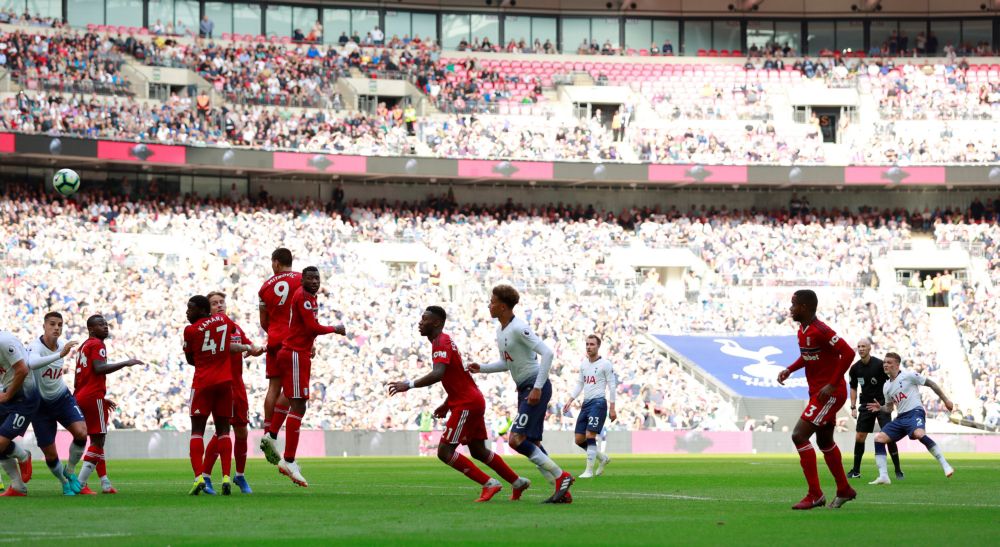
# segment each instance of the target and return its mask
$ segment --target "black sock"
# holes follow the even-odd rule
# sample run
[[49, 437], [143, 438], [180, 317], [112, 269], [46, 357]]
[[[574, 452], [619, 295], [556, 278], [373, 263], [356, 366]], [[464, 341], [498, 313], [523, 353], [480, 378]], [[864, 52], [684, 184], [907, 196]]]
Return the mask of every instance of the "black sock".
[[277, 440], [277, 434], [268, 431], [267, 434], [268, 435], [274, 440]]
[[865, 442], [858, 442], [856, 441], [854, 449], [854, 463], [851, 471], [860, 472], [860, 468], [863, 457], [865, 450]]
[[898, 450], [897, 446], [895, 442], [890, 442], [892, 443], [888, 443], [888, 448], [889, 454], [891, 458], [896, 472], [899, 473], [901, 472]]

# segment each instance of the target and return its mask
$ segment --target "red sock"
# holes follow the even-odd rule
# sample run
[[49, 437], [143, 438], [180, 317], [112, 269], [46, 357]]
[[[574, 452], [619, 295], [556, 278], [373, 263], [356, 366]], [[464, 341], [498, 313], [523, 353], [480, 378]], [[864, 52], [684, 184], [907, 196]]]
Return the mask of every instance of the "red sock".
[[[301, 422], [302, 417], [288, 411], [287, 415], [284, 458], [287, 461], [294, 461], [296, 454], [300, 434]], [[277, 417], [277, 409], [276, 414]]]
[[276, 405], [274, 411], [270, 425], [267, 430], [270, 434], [277, 435], [286, 419], [289, 411], [288, 407], [280, 406]]
[[823, 453], [827, 465], [834, 477], [837, 485], [838, 494], [846, 492], [851, 489], [844, 470], [841, 451], [835, 443], [831, 448], [821, 449]]
[[517, 473], [512, 470], [498, 454], [491, 452], [485, 463], [493, 470], [501, 476], [507, 482], [512, 483], [516, 481], [519, 477]]
[[448, 464], [452, 467], [461, 472], [476, 482], [482, 485], [489, 481], [489, 476], [476, 467], [475, 464], [456, 450]]
[[107, 476], [106, 455], [103, 448], [100, 449], [100, 458], [96, 465], [96, 471], [99, 478], [103, 478]]
[[798, 453], [800, 457], [800, 463], [804, 473], [809, 489], [809, 494], [817, 499], [822, 495], [817, 468], [817, 460], [814, 448], [810, 441], [805, 444], [797, 447]]
[[197, 477], [203, 473], [203, 465], [204, 443], [203, 439], [201, 435], [192, 435], [190, 441], [189, 450], [189, 454], [193, 472], [195, 477]]
[[232, 442], [229, 435], [225, 435], [218, 440], [218, 453], [220, 457], [223, 477], [231, 475], [232, 447]]
[[214, 465], [219, 454], [218, 441], [218, 435], [214, 435], [210, 440], [205, 450], [203, 462], [203, 472], [211, 475], [213, 471]]
[[245, 438], [237, 438], [235, 442], [235, 456], [236, 472], [241, 474], [244, 473], [246, 465], [248, 449], [248, 440]]
[[90, 445], [86, 451], [84, 457], [84, 461], [92, 463], [96, 466], [100, 466], [103, 462], [103, 457], [104, 453], [103, 448], [92, 445]]

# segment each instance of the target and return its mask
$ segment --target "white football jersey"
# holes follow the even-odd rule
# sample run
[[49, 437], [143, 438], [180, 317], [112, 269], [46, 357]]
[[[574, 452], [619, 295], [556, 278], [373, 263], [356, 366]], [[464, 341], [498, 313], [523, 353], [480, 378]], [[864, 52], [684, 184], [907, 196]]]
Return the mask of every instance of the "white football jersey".
[[529, 382], [535, 382], [539, 371], [539, 362], [536, 355], [536, 349], [544, 343], [530, 328], [526, 322], [515, 316], [506, 327], [498, 327], [497, 334], [497, 344], [501, 360], [504, 362], [516, 384], [520, 386]]
[[[5, 392], [13, 383], [15, 374], [14, 369], [14, 365], [19, 361], [23, 361], [27, 367], [27, 353], [21, 342], [11, 333], [7, 331], [0, 331], [0, 384]], [[26, 392], [34, 392], [35, 386], [33, 375], [29, 372], [24, 381], [22, 390]]]
[[573, 390], [574, 398], [582, 390], [584, 394], [584, 402], [596, 399], [605, 398], [605, 393], [608, 392], [607, 401], [615, 403], [615, 393], [617, 388], [616, 381], [611, 362], [605, 358], [601, 357], [592, 363], [587, 357], [582, 361], [576, 389]]
[[919, 387], [926, 384], [926, 378], [911, 371], [901, 370], [895, 379], [886, 382], [883, 387], [886, 402], [895, 404], [898, 414], [902, 414], [917, 409], [923, 409]]
[[[55, 400], [69, 390], [62, 377], [63, 375], [64, 358], [59, 358], [45, 367], [32, 370], [39, 391], [42, 398], [48, 401]], [[56, 350], [52, 351], [42, 342], [41, 337], [37, 337], [27, 348], [29, 360], [57, 355], [61, 352], [65, 344], [64, 340], [58, 340]]]

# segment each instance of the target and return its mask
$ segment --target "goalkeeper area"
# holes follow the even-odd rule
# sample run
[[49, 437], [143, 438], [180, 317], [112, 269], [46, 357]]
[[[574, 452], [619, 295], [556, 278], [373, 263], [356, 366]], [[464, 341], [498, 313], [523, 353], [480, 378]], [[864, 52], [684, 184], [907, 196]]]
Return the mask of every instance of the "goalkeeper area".
[[[399, 545], [666, 545], [757, 545], [875, 544], [891, 538], [910, 544], [988, 545], [997, 540], [996, 516], [1000, 513], [1000, 454], [955, 454], [948, 456], [957, 473], [947, 480], [936, 461], [926, 454], [904, 454], [905, 479], [888, 486], [868, 486], [876, 474], [873, 460], [867, 457], [862, 478], [851, 480], [859, 496], [840, 510], [790, 511], [806, 490], [796, 456], [614, 456], [603, 477], [577, 480], [571, 505], [542, 505], [552, 489], [524, 458], [508, 457], [513, 469], [534, 482], [520, 502], [509, 502], [509, 485], [489, 503], [474, 503], [480, 488], [433, 458], [331, 458], [299, 460], [311, 486], [298, 489], [263, 460], [250, 460], [247, 473], [254, 494], [225, 496], [186, 496], [191, 472], [184, 460], [114, 460], [110, 467], [119, 495], [65, 497], [39, 460], [27, 498], [8, 499], [4, 504], [6, 528], [0, 542], [24, 545], [50, 545], [71, 539], [74, 545]], [[585, 465], [582, 457], [556, 457], [574, 475]], [[828, 474], [820, 473], [829, 500], [835, 489]], [[43, 513], [54, 517], [41, 522]]]

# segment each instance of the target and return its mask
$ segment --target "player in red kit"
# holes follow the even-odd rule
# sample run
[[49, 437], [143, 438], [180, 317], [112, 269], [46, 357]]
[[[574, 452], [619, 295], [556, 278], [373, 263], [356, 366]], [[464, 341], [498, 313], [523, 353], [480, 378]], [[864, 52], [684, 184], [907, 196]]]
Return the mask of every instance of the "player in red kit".
[[100, 315], [93, 315], [86, 320], [89, 336], [78, 351], [74, 382], [74, 397], [85, 419], [90, 445], [85, 452], [83, 464], [78, 479], [82, 487], [80, 494], [96, 494], [87, 486], [88, 478], [96, 469], [102, 485], [102, 492], [108, 494], [117, 493], [107, 475], [104, 447], [110, 413], [117, 407], [113, 402], [105, 398], [107, 393], [106, 375], [128, 366], [145, 365], [141, 360], [133, 359], [111, 364], [107, 363], [107, 351], [104, 341], [109, 337], [109, 327], [104, 317]]
[[[295, 460], [301, 425], [309, 395], [311, 361], [315, 338], [321, 335], [334, 333], [344, 335], [346, 329], [342, 324], [335, 327], [319, 324], [317, 317], [319, 306], [316, 296], [321, 284], [319, 270], [312, 266], [303, 269], [301, 279], [302, 285], [292, 297], [288, 333], [278, 354], [283, 393], [289, 401], [289, 409], [286, 421], [286, 444], [283, 457], [278, 464], [279, 471], [290, 478], [296, 485], [308, 487]], [[268, 432], [272, 440], [276, 439], [281, 423], [276, 419], [271, 422]]]
[[440, 306], [430, 306], [424, 311], [419, 324], [419, 332], [431, 342], [433, 367], [431, 372], [416, 380], [390, 382], [386, 384], [390, 395], [405, 392], [412, 388], [431, 386], [439, 382], [443, 383], [447, 396], [446, 401], [435, 410], [435, 416], [444, 417], [450, 410], [450, 416], [438, 446], [438, 456], [441, 461], [451, 466], [482, 486], [482, 492], [476, 502], [487, 502], [502, 489], [501, 483], [485, 474], [471, 461], [457, 451], [457, 445], [465, 444], [474, 458], [486, 464], [512, 485], [513, 489], [519, 494], [530, 486], [530, 481], [517, 475], [504, 461], [501, 457], [488, 449], [485, 442], [488, 437], [485, 421], [485, 400], [472, 377], [463, 365], [462, 357], [452, 339], [442, 331], [448, 314]]
[[[230, 352], [230, 359], [232, 375], [232, 388], [233, 414], [230, 423], [235, 435], [234, 454], [236, 472], [232, 479], [243, 494], [253, 493], [244, 475], [246, 464], [248, 447], [249, 404], [246, 386], [243, 379], [244, 354], [239, 352]], [[207, 444], [203, 464], [203, 474], [206, 484], [204, 493], [214, 494], [211, 483], [211, 475], [214, 464], [219, 455], [218, 450], [219, 436], [217, 432]], [[253, 345], [241, 327], [237, 326], [229, 335], [230, 344], [242, 344], [252, 346], [247, 354], [255, 357], [263, 354], [266, 348]], [[207, 295], [213, 314], [227, 315], [226, 294], [215, 290]]]
[[276, 438], [266, 434], [273, 422], [277, 422], [276, 431], [280, 429], [287, 415], [289, 402], [282, 392], [281, 373], [277, 359], [278, 353], [288, 332], [289, 321], [292, 297], [301, 285], [301, 273], [292, 271], [293, 257], [291, 251], [285, 248], [278, 248], [271, 254], [273, 276], [266, 281], [258, 292], [260, 325], [267, 333], [266, 376], [269, 382], [268, 389], [264, 403], [264, 435], [260, 444], [260, 448], [269, 462], [276, 465], [281, 458], [275, 445]]
[[207, 297], [197, 294], [188, 301], [186, 315], [190, 324], [183, 331], [183, 347], [187, 362], [195, 367], [191, 393], [190, 410], [192, 429], [190, 444], [190, 457], [195, 479], [189, 494], [196, 495], [202, 492], [206, 484], [203, 476], [204, 432], [210, 415], [214, 418], [223, 475], [223, 495], [231, 494], [231, 481], [230, 477], [232, 448], [229, 435], [230, 421], [233, 412], [231, 353], [251, 350], [252, 346], [230, 342], [230, 334], [240, 328], [223, 314], [211, 314], [211, 306]]
[[778, 374], [777, 382], [782, 385], [794, 371], [805, 368], [810, 398], [794, 429], [792, 436], [809, 489], [807, 495], [791, 508], [798, 510], [806, 510], [825, 505], [826, 500], [820, 486], [815, 451], [810, 439], [814, 433], [827, 465], [836, 481], [837, 493], [829, 508], [836, 509], [856, 498], [856, 492], [849, 484], [843, 467], [841, 453], [834, 439], [836, 415], [847, 399], [847, 388], [845, 376], [855, 356], [854, 350], [829, 327], [815, 317], [819, 299], [813, 290], [800, 290], [795, 292], [791, 300], [790, 313], [792, 320], [799, 323], [798, 340], [800, 348], [800, 358]]

